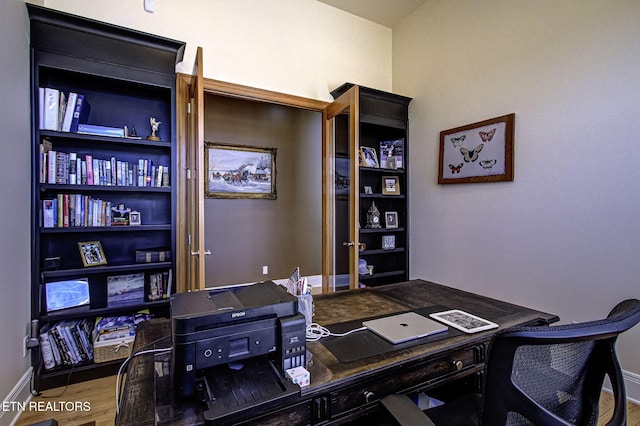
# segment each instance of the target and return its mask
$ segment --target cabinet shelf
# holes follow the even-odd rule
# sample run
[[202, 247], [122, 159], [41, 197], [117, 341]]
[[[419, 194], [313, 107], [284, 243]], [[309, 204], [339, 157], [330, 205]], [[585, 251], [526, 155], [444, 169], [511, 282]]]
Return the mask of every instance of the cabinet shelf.
[[59, 313], [54, 312], [41, 317], [41, 321], [56, 321], [70, 319], [75, 319], [89, 317], [93, 317], [109, 315], [116, 315], [120, 313], [127, 313], [133, 311], [138, 311], [144, 309], [163, 307], [169, 307], [169, 302], [168, 298], [163, 300], [146, 302], [120, 306], [116, 307], [92, 308], [87, 306], [69, 309]]
[[406, 250], [403, 248], [397, 248], [393, 249], [382, 249], [368, 250], [360, 251], [360, 255], [362, 256], [373, 255], [383, 254], [398, 253], [404, 252]]
[[383, 199], [381, 198], [388, 199], [405, 199], [406, 195], [405, 194], [397, 195], [387, 195], [376, 193], [372, 194], [360, 193], [360, 198], [363, 199], [377, 199], [375, 198]]
[[361, 234], [377, 233], [381, 233], [404, 232], [406, 228], [402, 227], [397, 227], [399, 228], [381, 228], [377, 229], [361, 228], [360, 231]]
[[118, 186], [96, 185], [79, 185], [57, 184], [40, 184], [40, 190], [43, 191], [49, 190], [71, 192], [125, 192], [132, 193], [130, 192], [149, 193], [171, 193], [172, 189], [171, 187], [132, 186]]
[[388, 271], [379, 273], [375, 273], [370, 275], [359, 275], [359, 279], [363, 281], [378, 278], [395, 276], [399, 275], [403, 275], [407, 272], [404, 270], [395, 270], [391, 271]]
[[171, 142], [163, 141], [151, 141], [146, 139], [126, 138], [102, 136], [79, 133], [64, 132], [48, 130], [40, 130], [40, 136], [54, 139], [61, 142], [65, 140], [85, 142], [85, 141], [100, 142], [104, 144], [125, 145], [141, 147], [167, 148], [171, 148]]
[[359, 170], [362, 172], [373, 172], [383, 174], [406, 174], [405, 169], [400, 169], [380, 168], [361, 166], [359, 166]]
[[156, 269], [165, 269], [170, 268], [173, 266], [172, 262], [157, 262], [153, 263], [140, 263], [109, 266], [98, 266], [83, 268], [65, 269], [46, 271], [41, 272], [43, 278], [47, 279], [68, 277], [75, 276], [81, 276], [101, 274], [108, 274], [133, 271], [140, 271]]
[[172, 226], [169, 224], [162, 224], [158, 225], [123, 226], [119, 225], [113, 226], [91, 227], [65, 227], [45, 228], [41, 228], [40, 231], [43, 234], [76, 233], [80, 233], [125, 232], [138, 232], [161, 231], [170, 231]]

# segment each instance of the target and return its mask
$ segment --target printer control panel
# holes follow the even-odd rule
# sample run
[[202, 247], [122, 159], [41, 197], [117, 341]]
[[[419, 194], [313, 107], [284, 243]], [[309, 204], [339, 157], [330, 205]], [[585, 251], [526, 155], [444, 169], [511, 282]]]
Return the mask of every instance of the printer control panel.
[[[206, 368], [254, 356], [261, 355], [276, 351], [277, 345], [277, 338], [276, 329], [273, 325], [273, 320], [257, 321], [247, 326], [241, 327], [237, 326], [228, 327], [225, 334], [221, 336], [198, 340], [196, 344], [195, 364], [197, 369]], [[236, 330], [230, 330], [235, 327], [239, 328]]]

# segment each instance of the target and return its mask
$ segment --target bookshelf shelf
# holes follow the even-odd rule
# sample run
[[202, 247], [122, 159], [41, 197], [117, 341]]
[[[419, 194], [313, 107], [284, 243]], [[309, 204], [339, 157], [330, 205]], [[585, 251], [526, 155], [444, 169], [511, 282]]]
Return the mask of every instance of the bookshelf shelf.
[[[91, 358], [86, 327], [91, 327], [96, 317], [127, 316], [146, 309], [154, 316], [168, 316], [170, 303], [164, 296], [175, 287], [176, 193], [176, 85], [175, 64], [183, 59], [184, 43], [72, 15], [27, 3], [30, 20], [32, 104], [32, 268], [31, 303], [32, 319], [39, 321], [41, 342], [54, 343], [59, 351], [32, 351], [32, 364], [36, 373], [34, 389], [48, 389], [73, 372], [72, 381], [79, 381], [111, 373], [121, 361], [94, 363]], [[171, 253], [168, 261], [152, 263], [135, 263], [139, 251]], [[64, 298], [66, 288], [80, 289], [77, 302], [66, 309], [50, 308]], [[152, 118], [162, 124], [154, 130], [159, 140], [149, 140]], [[125, 127], [136, 130], [140, 138], [123, 137]], [[88, 127], [99, 134], [78, 133]], [[120, 221], [139, 225], [119, 225]], [[65, 332], [58, 335], [61, 326]]]
[[171, 224], [167, 224], [163, 225], [151, 225], [129, 226], [112, 226], [90, 227], [79, 227], [47, 228], [40, 228], [40, 234], [71, 233], [87, 233], [110, 232], [138, 232], [161, 231], [170, 231], [172, 226]]

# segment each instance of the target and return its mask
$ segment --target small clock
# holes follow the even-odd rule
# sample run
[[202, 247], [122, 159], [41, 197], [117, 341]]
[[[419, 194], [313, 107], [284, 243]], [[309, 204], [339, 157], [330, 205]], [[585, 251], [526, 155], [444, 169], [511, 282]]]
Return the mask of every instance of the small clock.
[[372, 202], [372, 204], [367, 213], [367, 228], [373, 229], [377, 229], [381, 228], [380, 221], [380, 213], [375, 204], [375, 202]]

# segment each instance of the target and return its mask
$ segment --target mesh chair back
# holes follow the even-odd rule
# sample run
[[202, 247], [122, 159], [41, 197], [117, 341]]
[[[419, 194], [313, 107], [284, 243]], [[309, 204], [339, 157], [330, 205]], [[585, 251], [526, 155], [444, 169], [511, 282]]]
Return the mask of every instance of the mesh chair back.
[[640, 322], [640, 301], [634, 299], [622, 302], [615, 307], [606, 319], [602, 320], [561, 326], [512, 328], [496, 333], [490, 345], [486, 372], [482, 418], [484, 425], [596, 425], [598, 418], [598, 403], [602, 386], [606, 375], [610, 378], [616, 401], [613, 418], [610, 424], [625, 424], [626, 419], [624, 382], [615, 349], [616, 336]]

